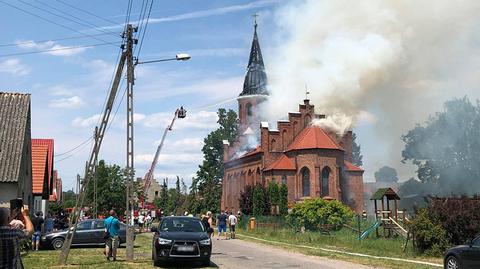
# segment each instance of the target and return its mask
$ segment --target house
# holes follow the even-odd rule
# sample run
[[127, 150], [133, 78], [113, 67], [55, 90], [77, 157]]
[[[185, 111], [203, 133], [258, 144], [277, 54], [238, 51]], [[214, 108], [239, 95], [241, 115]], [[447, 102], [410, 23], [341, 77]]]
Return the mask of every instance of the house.
[[33, 209], [35, 212], [42, 211], [45, 217], [47, 215], [49, 199], [53, 192], [53, 183], [54, 176], [53, 167], [54, 145], [54, 139], [32, 139], [32, 181]]
[[30, 94], [0, 92], [0, 207], [8, 207], [11, 199], [19, 198], [23, 198], [23, 203], [29, 206], [29, 208], [33, 208], [32, 188], [31, 141], [31, 117]]

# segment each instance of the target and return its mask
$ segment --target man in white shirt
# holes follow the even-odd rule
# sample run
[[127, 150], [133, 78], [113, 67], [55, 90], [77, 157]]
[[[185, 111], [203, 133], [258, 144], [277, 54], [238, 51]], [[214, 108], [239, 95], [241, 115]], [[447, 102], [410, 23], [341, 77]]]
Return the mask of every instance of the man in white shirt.
[[143, 214], [140, 214], [138, 218], [139, 228], [140, 226], [140, 232], [143, 232], [144, 227], [144, 223], [145, 217]]
[[231, 239], [235, 239], [235, 227], [237, 223], [237, 217], [233, 214], [233, 210], [232, 213], [231, 212], [228, 218], [228, 221], [230, 225], [230, 235]]

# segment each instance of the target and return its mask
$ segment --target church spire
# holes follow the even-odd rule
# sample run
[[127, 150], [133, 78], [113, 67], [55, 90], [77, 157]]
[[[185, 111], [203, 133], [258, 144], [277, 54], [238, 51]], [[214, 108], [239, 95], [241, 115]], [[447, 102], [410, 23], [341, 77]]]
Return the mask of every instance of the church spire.
[[251, 48], [250, 55], [244, 82], [243, 90], [239, 96], [250, 95], [268, 95], [267, 88], [266, 90], [267, 79], [262, 55], [258, 39], [257, 30], [257, 24], [256, 17], [259, 15], [254, 15], [255, 20], [254, 23], [254, 34]]

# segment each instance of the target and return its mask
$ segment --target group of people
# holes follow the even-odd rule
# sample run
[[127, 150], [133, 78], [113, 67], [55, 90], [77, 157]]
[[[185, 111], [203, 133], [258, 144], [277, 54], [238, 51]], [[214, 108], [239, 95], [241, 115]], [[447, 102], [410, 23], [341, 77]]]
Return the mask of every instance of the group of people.
[[[222, 236], [226, 239], [235, 239], [235, 228], [238, 222], [238, 218], [233, 212], [229, 212], [223, 209], [220, 214], [217, 215], [216, 220], [216, 225], [218, 234], [216, 239], [219, 240]], [[214, 231], [213, 227], [213, 223], [212, 212], [208, 211], [205, 215], [202, 215], [202, 221], [207, 229], [209, 235], [211, 238]], [[229, 228], [229, 232], [230, 236], [228, 236], [227, 227]]]
[[153, 219], [150, 214], [139, 214], [139, 215], [134, 217], [134, 224], [138, 224], [140, 232], [148, 231], [153, 221]]

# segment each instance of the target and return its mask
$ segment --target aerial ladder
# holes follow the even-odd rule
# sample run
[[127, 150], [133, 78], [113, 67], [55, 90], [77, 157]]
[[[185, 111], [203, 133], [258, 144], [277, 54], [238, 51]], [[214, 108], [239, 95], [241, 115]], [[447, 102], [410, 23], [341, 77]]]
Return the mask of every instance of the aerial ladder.
[[172, 131], [173, 126], [177, 118], [185, 118], [186, 116], [186, 111], [182, 106], [176, 110], [173, 118], [171, 122], [165, 129], [160, 143], [157, 148], [154, 158], [148, 171], [145, 175], [144, 180], [144, 191], [142, 196], [140, 199], [142, 209], [143, 208], [145, 208], [145, 197], [147, 196], [149, 188], [150, 188], [152, 180], [154, 179], [154, 172], [158, 161], [159, 155], [163, 146], [168, 131]]

